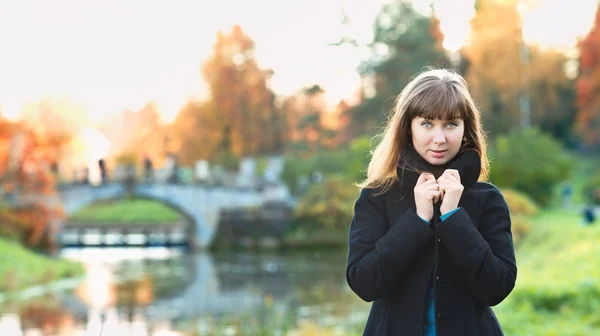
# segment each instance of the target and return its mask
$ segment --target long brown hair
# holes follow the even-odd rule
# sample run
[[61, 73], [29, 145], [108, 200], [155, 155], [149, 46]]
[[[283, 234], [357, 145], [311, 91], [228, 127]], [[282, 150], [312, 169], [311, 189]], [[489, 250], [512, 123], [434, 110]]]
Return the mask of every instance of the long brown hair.
[[479, 178], [480, 182], [487, 180], [489, 169], [489, 163], [486, 151], [486, 138], [482, 128], [480, 113], [468, 91], [468, 86], [464, 78], [453, 70], [445, 69], [429, 69], [419, 74], [408, 83], [397, 98], [395, 107], [389, 116], [380, 136], [382, 140], [372, 152], [372, 156], [367, 169], [367, 179], [357, 185], [362, 188], [380, 188], [382, 193], [388, 190], [398, 179], [396, 168], [403, 151], [411, 144], [412, 140], [410, 133], [411, 121], [416, 117], [421, 117], [429, 119], [450, 120], [460, 118], [464, 120], [465, 128], [465, 140], [460, 151], [470, 148], [477, 151], [481, 159], [481, 172]]

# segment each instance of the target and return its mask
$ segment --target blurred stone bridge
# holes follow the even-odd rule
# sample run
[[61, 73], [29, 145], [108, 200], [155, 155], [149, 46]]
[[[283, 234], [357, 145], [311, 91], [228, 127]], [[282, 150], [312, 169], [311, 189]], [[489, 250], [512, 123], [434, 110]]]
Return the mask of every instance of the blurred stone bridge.
[[[209, 246], [216, 234], [221, 210], [260, 207], [269, 202], [286, 202], [291, 206], [291, 200], [286, 187], [280, 185], [266, 186], [261, 189], [251, 188], [220, 187], [190, 184], [168, 184], [157, 183], [153, 184], [137, 184], [129, 191], [132, 196], [155, 200], [174, 208], [185, 216], [192, 222], [194, 235], [192, 242], [194, 248], [205, 248]], [[76, 185], [60, 188], [58, 194], [67, 217], [81, 209], [100, 201], [123, 198], [128, 192], [125, 185], [116, 183], [96, 186], [84, 185]]]

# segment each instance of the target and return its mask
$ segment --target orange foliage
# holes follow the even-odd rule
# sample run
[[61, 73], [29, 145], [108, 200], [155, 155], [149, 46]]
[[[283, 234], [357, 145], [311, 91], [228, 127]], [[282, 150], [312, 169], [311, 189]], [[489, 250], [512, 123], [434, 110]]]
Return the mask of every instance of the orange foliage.
[[227, 143], [230, 151], [237, 155], [253, 155], [277, 151], [281, 146], [281, 129], [282, 123], [281, 116], [273, 105], [274, 95], [268, 86], [272, 72], [259, 67], [254, 55], [254, 41], [238, 26], [234, 26], [229, 34], [218, 33], [213, 49], [213, 53], [203, 65], [202, 74], [208, 84], [211, 94], [212, 124], [206, 126], [222, 130], [221, 137], [230, 137], [230, 139], [211, 139], [211, 144], [220, 143]]
[[55, 181], [51, 167], [59, 158], [60, 149], [69, 138], [63, 135], [36, 131], [23, 125], [0, 119], [0, 187], [4, 193], [5, 201], [12, 199], [4, 204], [4, 210], [0, 212], [0, 220], [3, 226], [0, 232], [5, 235], [9, 234], [30, 246], [41, 247], [50, 247], [47, 233], [53, 221], [62, 218], [63, 214], [60, 204], [55, 197]]
[[543, 122], [555, 121], [563, 119], [573, 112], [572, 98], [568, 98], [568, 106], [564, 106], [566, 101], [564, 95], [565, 92], [573, 92], [573, 82], [567, 75], [565, 68], [568, 59], [564, 53], [550, 50], [542, 50], [535, 47], [530, 47], [530, 61], [528, 64], [528, 92], [531, 98], [532, 104], [531, 112], [533, 124], [539, 124]]
[[432, 15], [430, 19], [431, 21], [431, 27], [430, 32], [436, 42], [437, 47], [441, 50], [443, 50], [443, 42], [445, 38], [440, 26], [440, 20], [434, 15]]
[[598, 94], [600, 87], [600, 6], [596, 13], [594, 24], [591, 30], [579, 43], [579, 76], [577, 79], [577, 101], [578, 111], [576, 119], [576, 128], [580, 133], [584, 142], [588, 145], [593, 146], [600, 144], [600, 103], [600, 98]]
[[476, 101], [481, 108], [485, 121], [492, 109], [493, 102], [489, 99], [492, 93], [498, 96], [499, 101], [502, 105], [503, 117], [510, 121], [518, 121], [518, 96], [524, 84], [524, 69], [521, 65], [521, 49], [523, 45], [521, 17], [517, 11], [516, 0], [505, 1], [493, 0], [480, 0], [476, 13], [471, 22], [472, 31], [470, 44], [465, 48], [465, 54], [469, 61], [469, 67], [467, 77], [471, 90]]
[[66, 334], [75, 327], [75, 318], [71, 312], [60, 304], [57, 298], [51, 295], [46, 295], [44, 298], [35, 302], [28, 304], [20, 313], [22, 321], [30, 325], [38, 327], [42, 330], [42, 334], [47, 335]]

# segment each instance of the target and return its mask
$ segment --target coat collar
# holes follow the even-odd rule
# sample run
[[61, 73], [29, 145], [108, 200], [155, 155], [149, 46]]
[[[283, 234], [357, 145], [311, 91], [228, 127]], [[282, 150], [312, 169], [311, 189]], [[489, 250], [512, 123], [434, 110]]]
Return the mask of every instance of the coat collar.
[[[413, 189], [417, 181], [420, 174], [425, 171], [432, 171], [431, 165], [422, 158], [416, 151], [411, 144], [403, 151], [397, 166], [397, 171], [398, 177], [403, 187]], [[454, 169], [458, 170], [463, 185], [466, 190], [470, 188], [478, 181], [481, 170], [481, 160], [479, 155], [474, 149], [464, 149], [454, 158], [450, 162], [446, 164], [446, 169]]]

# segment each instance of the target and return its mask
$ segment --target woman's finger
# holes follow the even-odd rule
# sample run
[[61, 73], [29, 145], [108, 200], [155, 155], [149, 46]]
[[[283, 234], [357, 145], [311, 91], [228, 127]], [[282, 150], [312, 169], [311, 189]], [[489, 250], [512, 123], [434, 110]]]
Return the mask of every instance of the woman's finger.
[[425, 182], [426, 180], [427, 182], [427, 179], [424, 173], [422, 173], [419, 177], [416, 183], [416, 185], [419, 185]]
[[446, 169], [442, 175], [446, 175], [448, 179], [449, 178], [457, 182], [457, 183], [461, 183], [459, 171], [455, 169]]
[[435, 191], [430, 191], [428, 192], [429, 198], [429, 199], [433, 199], [433, 198], [441, 196], [440, 195], [440, 194], [439, 190], [433, 190]]

